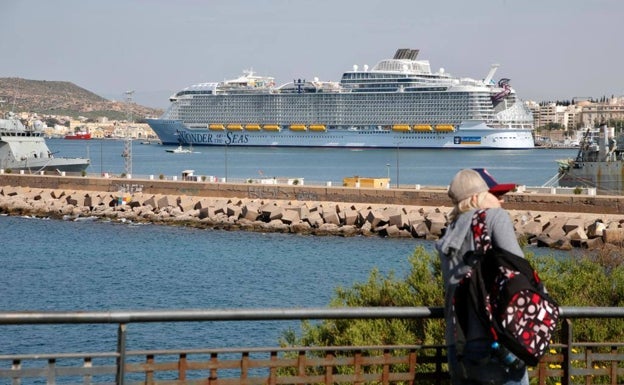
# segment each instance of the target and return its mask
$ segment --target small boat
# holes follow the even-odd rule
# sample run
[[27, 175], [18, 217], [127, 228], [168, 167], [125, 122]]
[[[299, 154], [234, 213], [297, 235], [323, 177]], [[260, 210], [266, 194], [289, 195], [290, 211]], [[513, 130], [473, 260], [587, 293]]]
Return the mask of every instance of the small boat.
[[180, 144], [177, 148], [173, 149], [166, 149], [165, 151], [169, 153], [184, 154], [194, 152], [190, 149], [187, 149], [185, 148], [181, 145]]
[[65, 139], [76, 140], [90, 140], [91, 138], [91, 133], [83, 131], [79, 131], [81, 132], [76, 132], [72, 134], [68, 134], [64, 137]]

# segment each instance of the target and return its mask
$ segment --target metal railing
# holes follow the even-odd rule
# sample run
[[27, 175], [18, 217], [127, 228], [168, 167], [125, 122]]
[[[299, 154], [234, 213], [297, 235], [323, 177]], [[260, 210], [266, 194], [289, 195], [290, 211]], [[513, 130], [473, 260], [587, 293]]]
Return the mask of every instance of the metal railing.
[[[239, 348], [220, 348], [128, 351], [126, 347], [127, 327], [130, 323], [212, 321], [260, 321], [350, 319], [442, 319], [442, 308], [414, 307], [371, 308], [242, 309], [220, 310], [121, 311], [115, 312], [0, 312], [0, 325], [75, 324], [118, 324], [116, 351], [89, 353], [24, 354], [0, 355], [0, 383], [16, 385], [29, 384], [155, 384], [162, 385], [185, 384], [240, 385], [278, 384], [391, 383], [412, 384], [416, 382], [435, 383], [448, 383], [445, 345], [355, 346]], [[602, 383], [615, 384], [624, 382], [624, 342], [596, 343], [574, 342], [572, 330], [572, 320], [586, 318], [624, 319], [624, 308], [563, 307], [561, 311], [562, 322], [560, 343], [551, 345], [551, 351], [529, 373], [534, 382], [541, 384]]]

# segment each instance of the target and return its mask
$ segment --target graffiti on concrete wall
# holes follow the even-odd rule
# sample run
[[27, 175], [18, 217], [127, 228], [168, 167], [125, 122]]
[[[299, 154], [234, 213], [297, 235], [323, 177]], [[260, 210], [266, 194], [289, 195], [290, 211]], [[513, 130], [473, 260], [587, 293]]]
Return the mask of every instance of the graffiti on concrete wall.
[[259, 187], [253, 186], [248, 188], [248, 197], [252, 199], [282, 199], [311, 200], [318, 200], [318, 194], [310, 191], [297, 191], [293, 194], [292, 189], [282, 189], [279, 187]]

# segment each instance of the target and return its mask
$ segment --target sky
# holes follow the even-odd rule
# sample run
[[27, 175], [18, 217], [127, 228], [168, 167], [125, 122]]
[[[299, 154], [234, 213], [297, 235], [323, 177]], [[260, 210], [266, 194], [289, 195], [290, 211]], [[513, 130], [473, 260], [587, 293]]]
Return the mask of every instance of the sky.
[[429, 60], [432, 70], [442, 69], [457, 77], [484, 78], [493, 62], [500, 65], [494, 79], [509, 78], [521, 99], [539, 101], [561, 100], [581, 97], [624, 96], [624, 0], [256, 0], [0, 0], [0, 77], [16, 77], [34, 80], [67, 81], [111, 100], [125, 100], [125, 91], [134, 91], [133, 102], [150, 107], [166, 109], [170, 94], [193, 84], [236, 78], [246, 69], [253, 69], [257, 75], [273, 76], [279, 85], [300, 78], [336, 81], [355, 64], [372, 66], [382, 59], [391, 58], [398, 47], [420, 49], [419, 59]]

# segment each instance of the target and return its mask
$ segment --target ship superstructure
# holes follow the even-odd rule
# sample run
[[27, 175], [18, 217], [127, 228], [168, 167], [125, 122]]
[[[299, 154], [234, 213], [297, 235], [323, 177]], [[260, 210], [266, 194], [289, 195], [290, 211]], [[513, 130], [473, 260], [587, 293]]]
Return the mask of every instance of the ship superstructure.
[[35, 122], [32, 126], [26, 127], [14, 114], [9, 112], [5, 118], [0, 118], [0, 168], [6, 172], [10, 170], [15, 171], [23, 170], [29, 173], [50, 172], [58, 173], [65, 172], [84, 172], [90, 163], [90, 159], [80, 158], [71, 158], [57, 157], [50, 151], [45, 142], [41, 122]]
[[508, 79], [493, 80], [497, 65], [493, 66], [485, 78], [481, 80], [453, 77], [442, 69], [432, 73], [428, 60], [417, 60], [418, 50], [399, 49], [393, 58], [382, 60], [371, 68], [354, 66], [352, 70], [345, 72], [339, 82], [299, 79], [277, 86], [273, 77], [256, 76], [250, 70], [239, 78], [216, 83], [202, 83], [183, 89], [170, 97], [171, 105], [160, 119], [148, 119], [149, 124], [164, 144], [272, 146], [328, 147], [479, 148], [530, 148], [534, 146], [532, 133], [533, 121], [530, 111], [518, 98]]
[[624, 191], [624, 141], [621, 135], [617, 135], [614, 128], [603, 125], [597, 130], [588, 128], [582, 140], [576, 159], [559, 160], [558, 185], [565, 187], [585, 187], [596, 188], [597, 193], [608, 195], [622, 195]]

